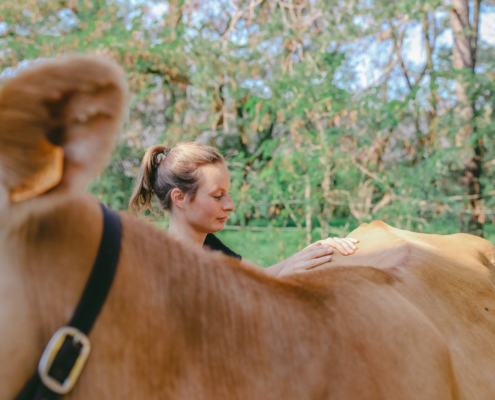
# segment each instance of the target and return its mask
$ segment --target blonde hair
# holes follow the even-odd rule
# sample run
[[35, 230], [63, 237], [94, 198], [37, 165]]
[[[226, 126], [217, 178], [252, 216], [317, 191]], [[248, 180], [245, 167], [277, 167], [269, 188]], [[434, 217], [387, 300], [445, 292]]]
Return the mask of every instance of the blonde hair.
[[180, 143], [172, 149], [159, 145], [149, 148], [144, 155], [138, 177], [129, 204], [129, 213], [141, 215], [148, 209], [155, 214], [151, 202], [153, 195], [156, 195], [163, 210], [171, 211], [172, 207], [171, 191], [175, 188], [181, 190], [185, 195], [189, 196], [191, 201], [194, 200], [199, 184], [200, 175], [198, 170], [200, 166], [226, 161], [218, 149], [195, 141]]

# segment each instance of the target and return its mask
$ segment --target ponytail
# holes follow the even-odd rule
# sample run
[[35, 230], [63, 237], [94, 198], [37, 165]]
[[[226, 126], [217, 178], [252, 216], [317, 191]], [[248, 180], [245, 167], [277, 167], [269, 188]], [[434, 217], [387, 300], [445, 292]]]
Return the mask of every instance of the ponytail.
[[154, 214], [156, 214], [152, 206], [151, 201], [152, 197], [155, 192], [154, 187], [156, 177], [156, 173], [161, 161], [158, 159], [161, 154], [165, 155], [171, 150], [162, 145], [157, 145], [148, 149], [145, 154], [142, 161], [137, 181], [129, 203], [128, 211], [132, 214], [142, 215], [146, 210], [150, 210]]

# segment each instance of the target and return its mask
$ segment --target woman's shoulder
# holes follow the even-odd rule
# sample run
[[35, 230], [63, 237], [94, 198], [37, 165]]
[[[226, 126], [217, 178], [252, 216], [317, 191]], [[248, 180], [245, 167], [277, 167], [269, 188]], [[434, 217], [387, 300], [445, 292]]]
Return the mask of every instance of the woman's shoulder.
[[242, 258], [241, 256], [233, 251], [220, 241], [214, 234], [210, 233], [206, 236], [204, 243], [204, 246], [206, 246], [213, 250], [221, 251], [226, 255], [240, 259]]

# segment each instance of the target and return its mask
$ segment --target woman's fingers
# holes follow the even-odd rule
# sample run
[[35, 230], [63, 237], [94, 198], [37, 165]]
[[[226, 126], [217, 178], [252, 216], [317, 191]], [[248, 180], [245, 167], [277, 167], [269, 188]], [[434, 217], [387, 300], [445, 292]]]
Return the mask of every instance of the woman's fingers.
[[327, 246], [314, 246], [316, 247], [299, 252], [295, 257], [295, 261], [305, 264], [312, 260], [327, 256], [333, 254], [333, 249]]
[[354, 253], [357, 248], [358, 247], [354, 244], [356, 243], [356, 239], [344, 238], [329, 238], [321, 242], [327, 245], [336, 248], [341, 254], [346, 255], [354, 254]]
[[357, 248], [357, 247], [355, 243], [357, 243], [356, 239], [347, 238], [343, 238], [342, 240], [350, 244], [350, 245], [355, 251]]
[[306, 257], [317, 257], [323, 255], [327, 254], [325, 253], [332, 254], [333, 252], [333, 248], [329, 245], [317, 242], [317, 245], [316, 243], [309, 246], [302, 250], [298, 253], [295, 253], [299, 256]]
[[333, 249], [320, 243], [318, 246], [309, 246], [306, 249], [302, 250], [291, 257], [291, 262], [280, 272], [279, 276], [289, 275], [295, 273], [301, 273], [328, 262], [331, 261], [332, 257]]
[[319, 257], [333, 253], [333, 249], [331, 247], [324, 245], [320, 246], [316, 246], [310, 249], [306, 254], [310, 257], [314, 258]]
[[355, 249], [357, 249], [357, 248], [353, 243], [346, 240], [347, 239], [336, 238], [343, 246], [346, 250], [348, 254], [353, 254]]
[[331, 261], [332, 257], [331, 255], [325, 255], [325, 256], [314, 258], [305, 262], [303, 265], [303, 269], [302, 269], [298, 272], [303, 272], [303, 271], [311, 269], [323, 264]]
[[316, 247], [322, 246], [323, 245], [322, 241], [318, 241], [316, 242], [315, 242], [305, 247], [303, 250], [312, 249]]
[[323, 245], [324, 246], [314, 246], [311, 250], [306, 252], [299, 257], [299, 261], [297, 263], [294, 267], [295, 272], [299, 271], [300, 272], [310, 269], [330, 261], [332, 257], [333, 249], [327, 246]]
[[336, 238], [329, 238], [327, 239], [326, 240], [326, 244], [338, 250], [341, 254], [346, 255], [350, 254], [348, 250], [341, 241]]
[[323, 264], [331, 261], [332, 257], [332, 255], [324, 255], [324, 256], [317, 258], [313, 260], [313, 265], [308, 268], [309, 269], [310, 269]]
[[330, 261], [332, 258], [333, 249], [327, 246], [321, 246], [321, 248], [318, 248], [308, 254], [309, 258], [306, 260], [305, 265], [306, 269], [310, 269]]
[[356, 250], [357, 248], [357, 247], [354, 242], [347, 238], [339, 238], [339, 240], [347, 246], [349, 246], [351, 249]]

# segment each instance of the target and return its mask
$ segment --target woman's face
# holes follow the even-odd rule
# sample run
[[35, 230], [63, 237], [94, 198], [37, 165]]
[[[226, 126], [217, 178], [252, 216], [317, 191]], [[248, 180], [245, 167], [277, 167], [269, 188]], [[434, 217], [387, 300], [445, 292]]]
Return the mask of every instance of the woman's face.
[[230, 196], [229, 191], [231, 186], [229, 173], [227, 168], [222, 162], [218, 162], [200, 167], [200, 175], [199, 186], [193, 201], [186, 201], [184, 204], [184, 214], [187, 221], [196, 230], [205, 233], [214, 233], [222, 230], [227, 219], [228, 213], [235, 210], [235, 207]]

